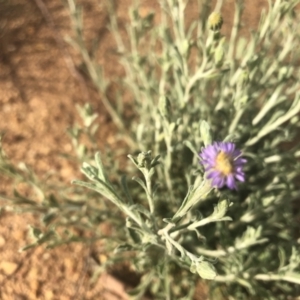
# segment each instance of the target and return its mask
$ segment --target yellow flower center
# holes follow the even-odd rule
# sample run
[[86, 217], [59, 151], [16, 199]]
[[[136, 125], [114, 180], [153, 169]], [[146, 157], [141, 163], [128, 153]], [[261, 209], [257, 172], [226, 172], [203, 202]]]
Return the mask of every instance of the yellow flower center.
[[220, 151], [217, 156], [216, 159], [215, 169], [221, 172], [222, 174], [226, 176], [233, 172], [233, 168], [232, 159], [229, 155], [222, 151]]

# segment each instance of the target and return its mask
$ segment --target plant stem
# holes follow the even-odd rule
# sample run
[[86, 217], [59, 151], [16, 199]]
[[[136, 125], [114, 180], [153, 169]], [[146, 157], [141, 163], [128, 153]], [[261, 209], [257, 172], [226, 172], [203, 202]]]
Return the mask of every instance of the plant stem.
[[[288, 272], [285, 274], [281, 274], [283, 275], [270, 273], [268, 274], [258, 274], [253, 276], [254, 279], [262, 281], [285, 281], [293, 283], [300, 284], [300, 277], [298, 273], [292, 272]], [[216, 276], [214, 280], [218, 282], [232, 282], [237, 280], [237, 278], [235, 275], [231, 274], [232, 275], [222, 276], [220, 275]], [[245, 278], [249, 278], [249, 274], [244, 272], [241, 276]]]
[[152, 189], [151, 176], [150, 178], [149, 173], [148, 171], [143, 175], [145, 175], [146, 185], [148, 193], [147, 194], [147, 198], [149, 206], [150, 211], [153, 216], [154, 211], [154, 207], [153, 194]]

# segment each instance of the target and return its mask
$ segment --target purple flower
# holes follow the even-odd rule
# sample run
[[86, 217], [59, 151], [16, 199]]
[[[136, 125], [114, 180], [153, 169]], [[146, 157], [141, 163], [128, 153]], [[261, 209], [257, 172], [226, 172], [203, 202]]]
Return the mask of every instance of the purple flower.
[[247, 160], [241, 157], [242, 153], [240, 150], [236, 149], [236, 144], [229, 142], [215, 142], [211, 145], [209, 145], [203, 149], [200, 155], [201, 162], [205, 169], [207, 179], [211, 179], [211, 183], [213, 187], [221, 188], [226, 185], [230, 189], [237, 189], [236, 181], [245, 182], [245, 175], [243, 171], [243, 167]]

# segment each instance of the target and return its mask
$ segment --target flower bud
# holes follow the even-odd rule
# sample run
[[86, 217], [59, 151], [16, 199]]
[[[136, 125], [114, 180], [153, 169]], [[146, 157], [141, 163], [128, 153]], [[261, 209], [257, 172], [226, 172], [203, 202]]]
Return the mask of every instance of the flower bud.
[[221, 29], [223, 22], [223, 20], [221, 14], [218, 12], [212, 12], [209, 17], [208, 20], [208, 26], [211, 30], [215, 31], [219, 31]]
[[149, 152], [142, 152], [138, 155], [137, 160], [138, 165], [140, 168], [144, 168], [149, 169], [151, 165], [151, 159], [152, 161], [151, 155], [151, 151], [147, 151]]
[[201, 260], [203, 261], [193, 261], [191, 265], [190, 270], [193, 273], [198, 273], [200, 277], [204, 279], [213, 280], [217, 275], [217, 273], [215, 268], [211, 263]]
[[196, 270], [200, 277], [204, 279], [213, 280], [217, 275], [217, 273], [215, 267], [210, 263], [206, 261], [200, 261], [196, 266]]

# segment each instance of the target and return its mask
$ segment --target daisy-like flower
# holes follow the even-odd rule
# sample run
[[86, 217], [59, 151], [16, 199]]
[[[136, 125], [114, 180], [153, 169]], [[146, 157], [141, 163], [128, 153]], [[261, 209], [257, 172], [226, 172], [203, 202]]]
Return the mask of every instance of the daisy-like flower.
[[241, 157], [242, 153], [239, 149], [236, 149], [236, 145], [231, 142], [214, 142], [214, 143], [204, 148], [200, 154], [200, 160], [205, 169], [207, 179], [211, 179], [211, 183], [213, 187], [221, 188], [226, 185], [229, 189], [237, 189], [236, 181], [245, 182], [245, 175], [243, 171], [243, 167], [247, 160]]

